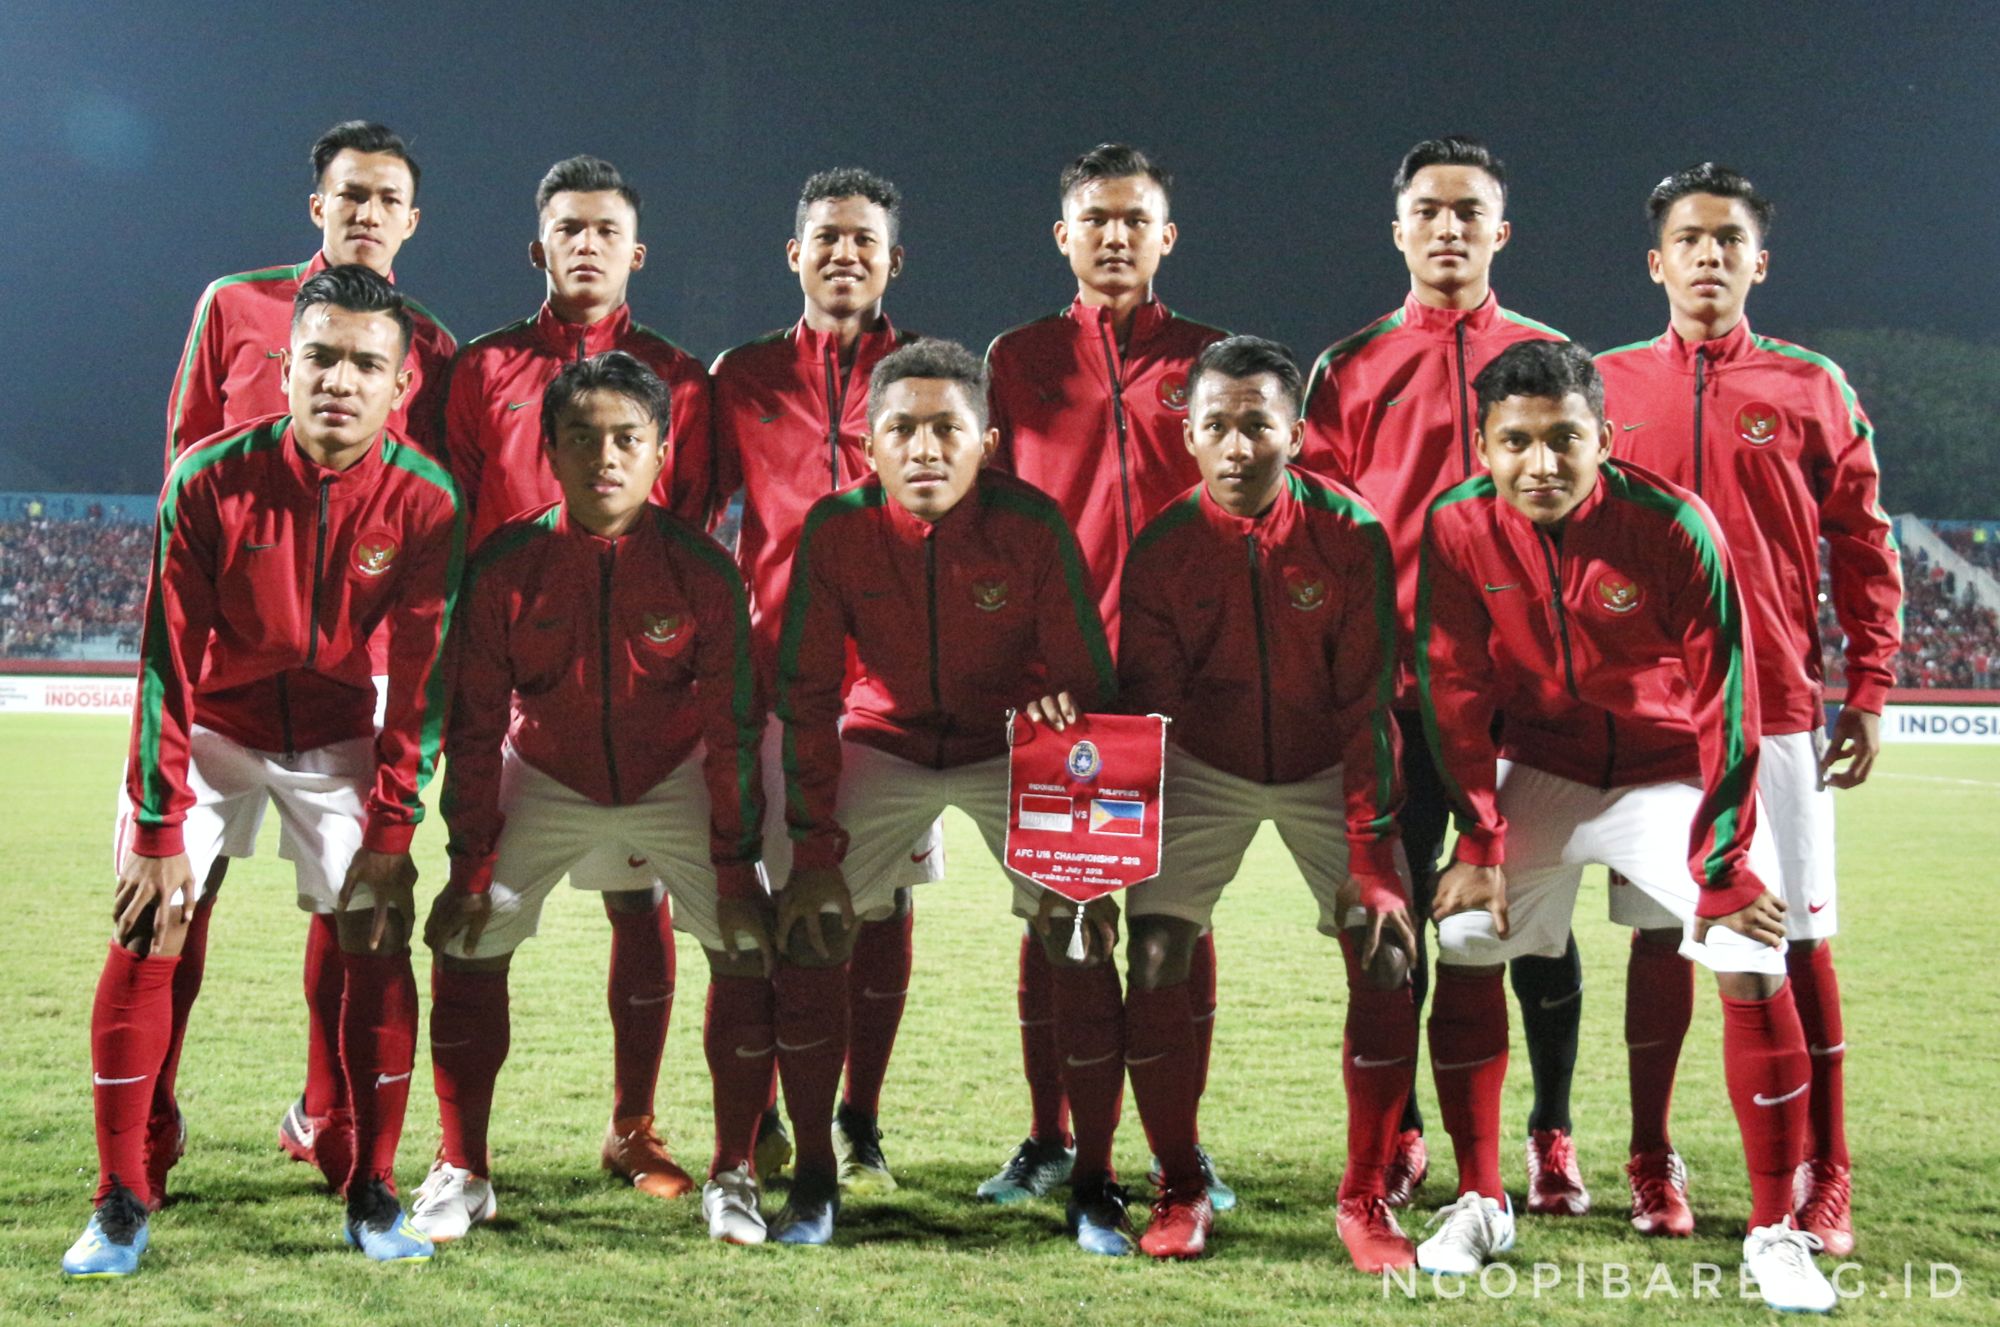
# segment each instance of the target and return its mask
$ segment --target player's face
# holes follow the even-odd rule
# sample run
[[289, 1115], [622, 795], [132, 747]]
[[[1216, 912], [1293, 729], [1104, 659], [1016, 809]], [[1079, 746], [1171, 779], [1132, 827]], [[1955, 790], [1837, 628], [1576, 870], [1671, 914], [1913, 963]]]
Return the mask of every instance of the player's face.
[[393, 409], [401, 403], [410, 383], [398, 327], [389, 314], [356, 312], [331, 305], [314, 306], [295, 324], [287, 350], [281, 354], [281, 375], [298, 437], [323, 451], [337, 452], [366, 443], [381, 434]]
[[542, 214], [539, 238], [530, 245], [532, 265], [547, 273], [552, 295], [569, 305], [611, 308], [623, 303], [630, 276], [643, 267], [647, 248], [637, 240], [637, 215], [629, 203], [615, 191], [561, 192], [552, 197]]
[[890, 383], [874, 406], [867, 454], [888, 495], [921, 521], [936, 522], [951, 510], [973, 487], [979, 470], [997, 445], [997, 431], [980, 432], [976, 413], [963, 384], [951, 379], [907, 378]]
[[863, 196], [815, 200], [808, 208], [802, 237], [786, 241], [789, 268], [798, 274], [807, 301], [823, 314], [836, 319], [852, 318], [870, 310], [883, 298], [889, 281], [900, 273], [904, 255], [902, 247], [891, 242], [891, 224], [886, 209]]
[[1653, 281], [1665, 287], [1673, 312], [1694, 322], [1724, 330], [1738, 320], [1750, 288], [1766, 279], [1769, 253], [1762, 249], [1753, 214], [1744, 200], [1697, 192], [1674, 201], [1663, 219], [1659, 248], [1648, 252], [1648, 266]]
[[1298, 455], [1304, 431], [1290, 396], [1276, 375], [1267, 373], [1237, 379], [1205, 372], [1198, 380], [1184, 427], [1187, 449], [1194, 456], [1210, 498], [1231, 515], [1246, 518], [1258, 515], [1276, 498], [1289, 461]]
[[1397, 201], [1397, 214], [1391, 233], [1415, 282], [1441, 292], [1453, 292], [1486, 281], [1493, 255], [1505, 246], [1512, 233], [1503, 216], [1503, 197], [1498, 183], [1481, 168], [1461, 165], [1432, 165], [1420, 169]]
[[361, 264], [385, 276], [389, 274], [398, 251], [416, 229], [421, 214], [414, 204], [414, 180], [406, 162], [394, 155], [343, 149], [332, 159], [322, 177], [319, 190], [309, 197], [309, 212], [315, 225], [323, 232], [323, 249], [330, 265]]
[[547, 443], [550, 465], [561, 487], [572, 520], [594, 533], [608, 537], [621, 534], [634, 523], [651, 497], [666, 458], [659, 421], [650, 418], [642, 404], [621, 393], [602, 389], [580, 393], [557, 417], [554, 438]]
[[1491, 472], [1500, 498], [1539, 526], [1558, 524], [1594, 490], [1601, 466], [1611, 453], [1610, 423], [1599, 418], [1582, 395], [1572, 392], [1560, 399], [1540, 396], [1509, 396], [1488, 408], [1478, 436], [1478, 454]]
[[1161, 188], [1146, 175], [1087, 181], [1077, 186], [1063, 201], [1063, 217], [1053, 228], [1056, 241], [1081, 286], [1111, 299], [1150, 288], [1163, 257], [1172, 251], [1178, 231], [1167, 218], [1167, 200]]

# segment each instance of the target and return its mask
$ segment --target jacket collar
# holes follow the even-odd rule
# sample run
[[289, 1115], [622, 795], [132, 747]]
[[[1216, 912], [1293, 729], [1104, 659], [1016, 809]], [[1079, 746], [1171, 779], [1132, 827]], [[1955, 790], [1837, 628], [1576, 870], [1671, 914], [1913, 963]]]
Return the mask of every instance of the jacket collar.
[[563, 321], [546, 301], [536, 315], [534, 324], [536, 335], [551, 351], [566, 359], [587, 358], [615, 348], [624, 340], [632, 325], [629, 304], [621, 304], [611, 313], [594, 323], [581, 325]]
[[623, 536], [608, 538], [596, 534], [572, 521], [566, 503], [558, 502], [554, 532], [563, 543], [596, 557], [608, 550], [621, 555], [629, 555], [630, 550], [650, 538], [656, 527], [656, 518], [661, 510], [656, 503], [649, 502], [641, 512], [639, 517]]
[[1207, 527], [1225, 538], [1238, 539], [1254, 535], [1269, 543], [1280, 539], [1288, 532], [1296, 518], [1299, 503], [1294, 491], [1297, 479], [1288, 468], [1274, 501], [1259, 515], [1248, 518], [1233, 515], [1216, 503], [1203, 482], [1198, 486], [1198, 508]]
[[321, 465], [306, 455], [298, 443], [292, 419], [288, 416], [284, 421], [282, 452], [287, 470], [296, 480], [303, 492], [314, 493], [325, 483], [329, 489], [329, 502], [343, 502], [364, 495], [374, 487], [386, 465], [384, 457], [388, 447], [394, 445], [385, 429], [373, 444], [363, 450], [361, 458], [344, 470], [334, 470]]
[[[297, 268], [297, 278], [301, 283], [328, 269], [331, 264], [323, 248], [315, 252], [311, 260]], [[391, 285], [395, 284], [396, 279], [393, 271], [385, 278]]]
[[[837, 336], [830, 332], [821, 332], [810, 327], [803, 314], [792, 330], [792, 338], [800, 358], [820, 364], [831, 352], [837, 359], [839, 348]], [[897, 334], [888, 316], [884, 312], [877, 327], [862, 333], [857, 342], [854, 359], [855, 367], [872, 363], [894, 347]]]
[[[1612, 478], [1601, 468], [1592, 490], [1565, 518], [1562, 527], [1565, 534], [1591, 525], [1604, 507], [1607, 487]], [[1502, 522], [1511, 522], [1524, 533], [1533, 534], [1539, 529], [1536, 525], [1498, 494], [1497, 488], [1494, 501]]]
[[1747, 358], [1755, 348], [1747, 316], [1739, 319], [1735, 327], [1720, 337], [1704, 341], [1687, 341], [1671, 326], [1654, 342], [1653, 349], [1660, 358], [1683, 373], [1693, 374], [1697, 354], [1705, 359], [1709, 370]]
[[[1156, 296], [1150, 296], [1135, 312], [1133, 325], [1127, 341], [1128, 348], [1138, 346], [1153, 335], [1172, 318], [1171, 310]], [[1094, 344], [1099, 339], [1102, 331], [1110, 331], [1116, 337], [1110, 310], [1101, 306], [1086, 304], [1080, 293], [1074, 299], [1066, 314]]]
[[1435, 308], [1420, 301], [1413, 291], [1406, 296], [1402, 311], [1404, 328], [1432, 335], [1455, 336], [1459, 325], [1463, 324], [1469, 335], [1486, 332], [1499, 323], [1499, 307], [1495, 293], [1489, 288], [1488, 295], [1481, 304], [1470, 310], [1451, 310]]

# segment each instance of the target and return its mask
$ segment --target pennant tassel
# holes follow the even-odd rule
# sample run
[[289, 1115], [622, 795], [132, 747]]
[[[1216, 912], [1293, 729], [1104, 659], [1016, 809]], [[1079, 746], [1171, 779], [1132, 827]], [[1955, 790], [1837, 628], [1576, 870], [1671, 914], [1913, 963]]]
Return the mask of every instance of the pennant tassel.
[[1082, 963], [1088, 954], [1084, 936], [1085, 919], [1083, 906], [1078, 903], [1073, 914], [1074, 922], [1071, 938], [1067, 950], [1067, 956], [1072, 962]]

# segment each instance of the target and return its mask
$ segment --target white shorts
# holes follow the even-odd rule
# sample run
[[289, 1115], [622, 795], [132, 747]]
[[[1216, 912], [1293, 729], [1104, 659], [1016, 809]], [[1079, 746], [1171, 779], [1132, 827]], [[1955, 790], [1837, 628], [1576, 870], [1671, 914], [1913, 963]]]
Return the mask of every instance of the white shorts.
[[[997, 863], [1004, 863], [1007, 822], [1008, 757], [1004, 755], [943, 771], [905, 761], [860, 743], [843, 741], [841, 775], [837, 793], [837, 816], [850, 839], [842, 867], [858, 920], [880, 920], [893, 914], [895, 890], [907, 883], [913, 843], [923, 843], [946, 807], [956, 807], [974, 820]], [[767, 810], [763, 861], [774, 893], [781, 891], [791, 871], [792, 853], [781, 797]], [[1009, 870], [1015, 914], [1028, 919], [1035, 916], [1043, 889], [1034, 882]]]
[[[1342, 911], [1336, 897], [1348, 880], [1349, 847], [1346, 839], [1341, 766], [1336, 766], [1301, 780], [1280, 784], [1261, 784], [1218, 769], [1172, 745], [1167, 752], [1161, 873], [1127, 890], [1126, 912], [1133, 918], [1164, 914], [1208, 928], [1217, 900], [1238, 871], [1246, 851], [1264, 820], [1273, 821], [1319, 906], [1318, 930], [1335, 937], [1343, 927], [1366, 923], [1366, 910], [1358, 906]], [[1397, 848], [1399, 872], [1408, 890], [1410, 874], [1399, 843]]]
[[[892, 890], [943, 880], [945, 874], [946, 854], [941, 818], [921, 828], [908, 846], [906, 857], [892, 864]], [[762, 773], [765, 787], [767, 826], [767, 863], [771, 827], [775, 826], [778, 838], [784, 838], [785, 785], [782, 759], [783, 725], [774, 715], [767, 719], [761, 747]], [[786, 874], [778, 873], [770, 877], [773, 889], [782, 888]], [[785, 862], [789, 868], [789, 840], [785, 839]]]
[[[722, 943], [716, 924], [717, 884], [709, 853], [710, 800], [702, 774], [701, 747], [637, 801], [623, 806], [602, 805], [523, 761], [510, 744], [503, 748], [500, 808], [506, 820], [498, 841], [491, 886], [492, 912], [475, 948], [467, 948], [462, 932], [440, 951], [449, 956], [472, 959], [508, 955], [537, 931], [545, 899], [566, 874], [573, 887], [592, 892], [622, 892], [663, 882], [669, 895], [675, 928], [696, 938], [707, 949], [721, 951]], [[614, 863], [621, 870], [587, 872], [579, 868], [594, 862]]]
[[[1838, 932], [1837, 911], [1834, 792], [1820, 783], [1819, 766], [1824, 740], [1819, 730], [1763, 737], [1758, 772], [1759, 816], [1756, 839], [1773, 844], [1777, 863], [1772, 879], [1787, 905], [1786, 924], [1788, 939], [1795, 941], [1829, 939]], [[1640, 929], [1661, 929], [1679, 926], [1679, 922], [1637, 888], [1621, 885], [1615, 876], [1609, 894], [1609, 917], [1615, 923]]]
[[[1438, 923], [1440, 960], [1467, 966], [1501, 963], [1523, 955], [1561, 956], [1566, 949], [1583, 868], [1594, 863], [1611, 868], [1647, 894], [1683, 933], [1681, 954], [1717, 972], [1751, 972], [1784, 975], [1784, 953], [1719, 925], [1710, 928], [1705, 943], [1692, 940], [1699, 889], [1688, 870], [1689, 829], [1703, 794], [1695, 783], [1672, 782], [1602, 790], [1523, 765], [1499, 762], [1499, 810], [1508, 822], [1506, 876], [1511, 935], [1500, 940], [1486, 911], [1459, 914]], [[1749, 864], [1767, 884], [1775, 879], [1775, 852], [1762, 834], [1752, 837]]]
[[[195, 800], [183, 823], [183, 842], [199, 897], [217, 857], [252, 857], [267, 804], [276, 804], [281, 826], [279, 856], [294, 863], [299, 908], [323, 914], [335, 911], [349, 865], [363, 838], [366, 798], [377, 772], [373, 738], [350, 739], [289, 756], [249, 749], [199, 724], [191, 729], [187, 780]], [[121, 863], [129, 841], [133, 808], [121, 779], [114, 836], [114, 871]], [[373, 907], [372, 894], [365, 887], [356, 891], [355, 908]]]

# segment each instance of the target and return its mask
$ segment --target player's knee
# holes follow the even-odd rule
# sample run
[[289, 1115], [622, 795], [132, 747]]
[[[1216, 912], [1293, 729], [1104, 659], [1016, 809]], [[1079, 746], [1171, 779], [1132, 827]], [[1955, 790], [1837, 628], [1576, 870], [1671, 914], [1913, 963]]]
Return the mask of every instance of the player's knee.
[[855, 932], [859, 925], [845, 925], [837, 914], [822, 913], [820, 917], [820, 935], [826, 951], [823, 956], [813, 944], [809, 922], [805, 920], [796, 921], [785, 936], [781, 937], [779, 952], [784, 961], [800, 968], [827, 968], [846, 963], [851, 957]]
[[1095, 946], [1088, 946], [1084, 957], [1076, 958], [1071, 955], [1072, 924], [1069, 918], [1058, 916], [1050, 927], [1048, 934], [1041, 937], [1042, 950], [1051, 967], [1066, 969], [1092, 968], [1108, 960], [1095, 952]]
[[704, 947], [703, 951], [712, 977], [746, 979], [762, 979], [765, 975], [761, 952], [754, 949], [748, 951], [726, 952]]
[[380, 945], [371, 944], [374, 922], [374, 909], [367, 907], [358, 907], [338, 915], [336, 924], [340, 949], [346, 954], [389, 956], [405, 954], [409, 951], [410, 922], [396, 909], [389, 910]]
[[[897, 888], [893, 893], [891, 910], [887, 916], [878, 920], [899, 920], [909, 915], [913, 907], [913, 890], [906, 886]], [[870, 918], [871, 922], [879, 919]]]
[[1718, 972], [1716, 976], [1718, 990], [1721, 996], [1727, 999], [1741, 1001], [1762, 1001], [1775, 996], [1783, 986], [1786, 979], [1784, 975], [1752, 972]]
[[1788, 954], [1795, 955], [1808, 955], [1819, 948], [1825, 942], [1819, 938], [1804, 938], [1788, 940]]
[[1180, 984], [1188, 981], [1193, 953], [1201, 928], [1193, 922], [1166, 916], [1128, 917], [1128, 970], [1130, 981], [1135, 988], [1153, 990]]
[[213, 907], [218, 893], [227, 873], [229, 858], [219, 855], [211, 865], [203, 890], [203, 895], [197, 906], [204, 909]]
[[1650, 928], [1636, 930], [1635, 935], [1640, 942], [1664, 948], [1677, 950], [1683, 941], [1683, 931], [1678, 928]]
[[606, 913], [639, 914], [656, 911], [664, 898], [664, 890], [658, 885], [629, 890], [605, 891], [602, 896]]
[[434, 961], [440, 969], [453, 973], [468, 974], [495, 974], [508, 972], [511, 964], [511, 954], [479, 958], [462, 957], [434, 951]]

